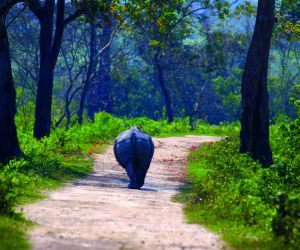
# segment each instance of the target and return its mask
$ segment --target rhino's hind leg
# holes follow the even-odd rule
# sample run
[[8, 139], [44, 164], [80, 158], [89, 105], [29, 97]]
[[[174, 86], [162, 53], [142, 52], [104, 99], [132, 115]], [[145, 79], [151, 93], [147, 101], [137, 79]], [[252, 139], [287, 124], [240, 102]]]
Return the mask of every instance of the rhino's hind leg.
[[125, 169], [130, 180], [130, 182], [128, 186], [129, 189], [137, 189], [141, 188], [137, 185], [137, 180], [135, 171], [134, 170], [133, 166], [131, 162], [129, 162], [128, 164], [127, 162]]
[[137, 183], [138, 187], [142, 187], [144, 184], [145, 178], [151, 162], [153, 155], [153, 145], [151, 141], [143, 140], [137, 140], [137, 144], [136, 163], [136, 173]]
[[138, 168], [136, 171], [137, 184], [140, 189], [144, 184], [145, 179], [148, 168]]

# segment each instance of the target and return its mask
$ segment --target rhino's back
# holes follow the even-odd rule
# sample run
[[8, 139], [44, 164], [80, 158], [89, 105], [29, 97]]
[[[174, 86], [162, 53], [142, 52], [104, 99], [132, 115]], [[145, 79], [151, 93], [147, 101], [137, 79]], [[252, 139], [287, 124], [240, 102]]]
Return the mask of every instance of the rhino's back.
[[131, 140], [131, 139], [135, 137], [137, 139], [143, 140], [152, 141], [151, 137], [146, 133], [136, 129], [132, 128], [128, 130], [123, 132], [117, 136], [116, 141], [116, 143], [123, 141]]
[[134, 161], [138, 160], [142, 163], [144, 161], [148, 163], [146, 165], [150, 163], [154, 152], [154, 146], [153, 142], [151, 138], [148, 134], [143, 132], [140, 130], [133, 127], [129, 130], [125, 131], [118, 135], [115, 141], [114, 148], [114, 153], [117, 160], [124, 168], [129, 161]]
[[132, 136], [132, 131], [130, 130], [126, 130], [128, 131], [125, 131], [119, 134], [116, 139], [116, 142], [120, 142], [126, 140], [130, 140], [130, 139]]

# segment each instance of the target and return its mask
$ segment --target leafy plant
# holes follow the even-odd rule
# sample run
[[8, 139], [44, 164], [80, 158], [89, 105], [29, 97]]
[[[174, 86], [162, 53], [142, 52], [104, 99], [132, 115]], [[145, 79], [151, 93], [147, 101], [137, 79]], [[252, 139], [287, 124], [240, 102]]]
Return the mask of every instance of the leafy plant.
[[[239, 154], [239, 141], [237, 137], [227, 138], [214, 144], [207, 144], [199, 148], [192, 148], [189, 159], [188, 178], [191, 184], [188, 190], [184, 191], [182, 195], [187, 205], [186, 212], [190, 221], [203, 223], [223, 234], [226, 239], [235, 247], [242, 249], [246, 246], [250, 249], [280, 249], [284, 247], [290, 249], [296, 249], [299, 244], [299, 226], [300, 206], [298, 194], [300, 189], [299, 168], [299, 148], [300, 134], [299, 119], [291, 123], [271, 126], [271, 135], [275, 164], [270, 168], [262, 168], [260, 164], [254, 161], [246, 154]], [[282, 194], [278, 198], [278, 192]]]
[[299, 194], [294, 196], [290, 196], [285, 193], [281, 193], [276, 200], [275, 203], [277, 206], [277, 214], [273, 221], [273, 229], [277, 237], [278, 236], [283, 236], [287, 245], [289, 245], [291, 249], [296, 249], [300, 244], [300, 199]]

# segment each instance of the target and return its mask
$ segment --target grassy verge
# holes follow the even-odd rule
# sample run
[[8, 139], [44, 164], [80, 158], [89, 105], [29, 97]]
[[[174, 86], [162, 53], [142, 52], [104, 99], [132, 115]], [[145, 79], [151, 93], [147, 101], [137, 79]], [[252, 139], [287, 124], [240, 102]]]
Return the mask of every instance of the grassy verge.
[[30, 245], [27, 239], [26, 235], [26, 231], [31, 227], [31, 223], [25, 220], [23, 217], [15, 215], [10, 217], [6, 216], [0, 216], [0, 243], [1, 241], [0, 249], [3, 250], [10, 249], [23, 250], [30, 249]]
[[[288, 168], [284, 176], [282, 173], [283, 157], [277, 154], [276, 158], [282, 159], [269, 168], [262, 168], [260, 164], [256, 163], [247, 155], [239, 153], [239, 143], [238, 138], [229, 138], [214, 144], [207, 144], [200, 148], [191, 152], [189, 157], [188, 172], [189, 185], [180, 194], [177, 199], [185, 204], [185, 213], [189, 222], [203, 225], [217, 233], [232, 247], [236, 249], [250, 250], [259, 249], [263, 250], [298, 249], [300, 237], [299, 232], [299, 198], [297, 194], [299, 190], [299, 182], [297, 178], [286, 180], [287, 176], [295, 176], [292, 172], [296, 170], [292, 167]], [[280, 204], [278, 196], [280, 192], [288, 193], [285, 197], [294, 196]], [[292, 158], [284, 163], [288, 166], [292, 166]], [[282, 152], [275, 150], [275, 153], [286, 155], [285, 151], [281, 148]]]
[[[25, 156], [25, 160], [11, 162], [8, 166], [3, 167], [2, 171], [0, 171], [0, 178], [5, 186], [5, 194], [0, 195], [2, 212], [0, 216], [0, 250], [26, 250], [31, 248], [30, 244], [27, 237], [27, 231], [32, 227], [32, 223], [24, 218], [20, 210], [14, 207], [24, 205], [45, 197], [45, 191], [53, 190], [63, 186], [66, 181], [70, 181], [77, 178], [81, 178], [89, 174], [92, 170], [93, 160], [91, 156], [94, 153], [100, 153], [105, 149], [105, 145], [91, 144], [79, 144], [80, 151], [66, 153], [59, 155], [59, 161], [54, 163], [58, 165], [50, 165], [51, 161], [45, 160], [44, 165], [40, 165], [48, 172], [43, 172], [43, 170], [38, 168], [38, 164], [43, 162], [42, 158], [36, 162]], [[35, 157], [42, 157], [41, 155], [35, 154]], [[50, 158], [52, 157], [50, 152]]]
[[278, 250], [285, 249], [283, 244], [281, 240], [274, 239], [272, 232], [265, 231], [254, 227], [242, 225], [237, 221], [229, 221], [225, 219], [222, 219], [212, 212], [204, 209], [199, 205], [193, 206], [187, 206], [185, 210], [186, 215], [189, 223], [195, 223], [203, 225], [212, 231], [220, 235], [223, 240], [231, 247], [235, 249], [248, 250]]

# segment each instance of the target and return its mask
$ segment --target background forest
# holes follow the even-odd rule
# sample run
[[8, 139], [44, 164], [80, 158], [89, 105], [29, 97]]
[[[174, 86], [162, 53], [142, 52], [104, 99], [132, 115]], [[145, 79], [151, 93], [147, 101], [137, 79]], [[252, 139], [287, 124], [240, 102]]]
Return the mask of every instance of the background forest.
[[[186, 203], [186, 213], [190, 221], [204, 224], [223, 235], [232, 246], [242, 249], [246, 244], [251, 249], [282, 249], [283, 245], [295, 250], [300, 243], [300, 180], [300, 146], [300, 5], [299, 1], [257, 1], [231, 0], [199, 1], [181, 0], [163, 1], [73, 0], [44, 0], [12, 1], [2, 0], [0, 4], [0, 84], [10, 87], [0, 89], [1, 106], [0, 119], [0, 161], [0, 237], [5, 249], [25, 249], [29, 247], [24, 231], [30, 223], [17, 213], [15, 207], [42, 196], [36, 190], [57, 187], [64, 181], [83, 176], [91, 172], [93, 162], [87, 157], [101, 151], [117, 134], [133, 125], [137, 125], [153, 136], [168, 136], [194, 134], [223, 135], [226, 139], [213, 145], [191, 149], [188, 171], [191, 186], [178, 199]], [[252, 45], [255, 24], [265, 21], [257, 17], [258, 9], [266, 2], [272, 7], [276, 18], [265, 22], [271, 26], [272, 37], [269, 61], [268, 81], [269, 105], [265, 127], [270, 129], [271, 160], [266, 162], [252, 151], [241, 149], [239, 138], [241, 113], [245, 110], [241, 87], [245, 79], [246, 60]], [[258, 125], [264, 123], [256, 117]], [[269, 134], [265, 139], [269, 142]]]
[[[135, 9], [129, 13], [115, 12], [107, 16], [99, 14], [95, 17], [82, 16], [69, 23], [65, 28], [54, 74], [52, 118], [52, 126], [68, 125], [84, 114], [85, 117], [92, 118], [95, 112], [106, 111], [116, 116], [137, 117], [145, 116], [156, 120], [166, 118], [171, 122], [174, 116], [180, 118], [187, 117], [191, 119], [200, 118], [212, 124], [227, 123], [239, 120], [241, 111], [240, 84], [248, 48], [251, 41], [255, 20], [256, 6], [250, 1], [237, 1], [229, 6], [221, 6], [219, 11], [210, 7], [197, 6], [196, 0], [188, 10], [184, 3], [173, 1], [173, 6], [167, 6], [156, 13], [149, 8], [144, 14]], [[13, 73], [18, 95], [18, 109], [26, 104], [33, 114], [39, 78], [40, 52], [39, 45], [39, 22], [36, 16], [22, 4], [13, 7], [8, 17], [8, 27], [11, 44]], [[291, 99], [298, 95], [296, 87], [299, 82], [299, 54], [298, 27], [289, 27], [290, 23], [281, 23], [275, 27], [272, 43], [269, 82], [271, 119], [273, 123], [278, 119], [288, 118], [293, 119], [298, 115]], [[285, 13], [278, 3], [277, 10], [280, 18], [297, 20], [298, 16], [290, 12]], [[66, 12], [73, 12], [75, 8], [67, 2]], [[100, 8], [110, 8], [104, 5]], [[160, 71], [156, 69], [158, 64]], [[153, 19], [158, 18], [156, 23]]]

